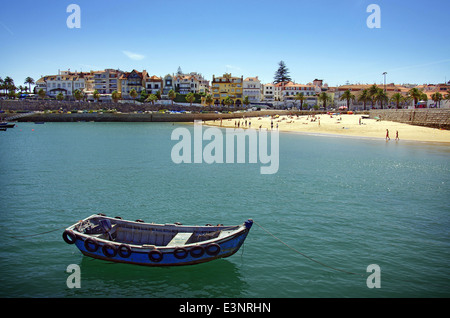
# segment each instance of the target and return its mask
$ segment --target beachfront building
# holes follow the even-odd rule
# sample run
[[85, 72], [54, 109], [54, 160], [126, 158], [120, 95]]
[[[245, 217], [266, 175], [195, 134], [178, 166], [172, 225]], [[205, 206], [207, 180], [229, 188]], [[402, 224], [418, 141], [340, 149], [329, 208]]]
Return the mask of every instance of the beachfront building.
[[233, 77], [230, 73], [226, 73], [220, 77], [216, 77], [213, 75], [211, 86], [213, 100], [215, 106], [222, 105], [226, 105], [225, 100], [229, 101], [231, 99], [233, 104], [229, 106], [234, 106], [238, 107], [242, 105], [243, 101], [243, 76], [239, 77]]
[[136, 69], [130, 72], [123, 72], [119, 79], [119, 90], [121, 93], [123, 99], [131, 99], [130, 93], [133, 89], [139, 94], [142, 92], [140, 91], [145, 90], [146, 81], [148, 76], [146, 69], [139, 73]]
[[75, 90], [79, 90], [85, 93], [87, 92], [87, 90], [92, 88], [92, 74], [90, 73], [63, 71], [62, 72], [58, 71], [58, 75], [50, 75], [41, 77], [37, 82], [35, 90], [36, 94], [41, 88], [45, 91], [48, 96], [52, 97], [56, 97], [60, 92], [65, 96], [72, 96]]
[[107, 69], [99, 71], [93, 71], [93, 89], [98, 91], [102, 95], [110, 95], [114, 91], [118, 91], [119, 87], [118, 81], [123, 72], [119, 70], [111, 69]]
[[262, 101], [261, 100], [261, 96], [262, 86], [260, 81], [257, 76], [255, 77], [247, 77], [243, 82], [243, 94], [244, 98], [247, 96], [250, 103], [254, 103]]
[[159, 91], [161, 94], [163, 87], [163, 80], [162, 78], [155, 75], [146, 78], [145, 83], [145, 88], [147, 93], [150, 94], [154, 94], [156, 95]]
[[163, 79], [163, 95], [168, 95], [168, 94], [170, 90], [174, 90], [175, 92], [175, 88], [174, 79], [173, 75], [167, 74]]
[[266, 101], [273, 101], [274, 99], [275, 86], [273, 83], [269, 83], [267, 84], [263, 84], [263, 99]]
[[[390, 98], [393, 94], [398, 93], [402, 94], [405, 98], [410, 88], [407, 88], [403, 86], [391, 83], [386, 85], [382, 84], [349, 84], [343, 85], [336, 87], [334, 95], [335, 106], [342, 109], [342, 108], [347, 106], [347, 100], [341, 100], [341, 96], [343, 95], [345, 91], [349, 90], [355, 97], [354, 99], [350, 101], [350, 105], [349, 110], [362, 109], [364, 108], [364, 103], [358, 99], [364, 90], [368, 90], [374, 85], [375, 85], [384, 90], [386, 90], [386, 95]], [[372, 106], [372, 101], [366, 101], [366, 109], [370, 109]], [[388, 105], [391, 106], [393, 105], [385, 101], [384, 106]], [[378, 102], [374, 102], [374, 107], [377, 108]]]
[[188, 74], [182, 74], [180, 67], [175, 77], [174, 75], [175, 90], [179, 93], [185, 95], [189, 93], [209, 93], [209, 82], [200, 74], [196, 72], [192, 72]]

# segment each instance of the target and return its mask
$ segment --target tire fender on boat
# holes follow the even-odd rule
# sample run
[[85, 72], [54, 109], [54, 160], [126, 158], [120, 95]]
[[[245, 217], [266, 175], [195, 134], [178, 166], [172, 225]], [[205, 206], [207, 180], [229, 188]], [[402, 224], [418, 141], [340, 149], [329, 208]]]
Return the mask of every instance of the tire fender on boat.
[[76, 235], [73, 231], [69, 230], [65, 230], [63, 233], [63, 238], [66, 243], [70, 244], [74, 244], [76, 240]]
[[194, 246], [190, 251], [190, 255], [195, 258], [199, 258], [200, 257], [204, 254], [205, 250], [202, 246]]
[[206, 253], [211, 256], [215, 256], [218, 255], [221, 249], [219, 245], [215, 243], [210, 243], [212, 244], [207, 245], [205, 249]]
[[184, 248], [176, 248], [173, 253], [175, 257], [175, 258], [179, 259], [183, 259], [187, 257], [188, 253], [188, 251]]
[[[94, 238], [90, 237], [88, 237], [84, 242], [84, 247], [90, 252], [96, 252], [99, 246], [97, 242]], [[93, 244], [93, 248], [92, 246]]]
[[151, 250], [148, 254], [149, 259], [153, 262], [159, 262], [163, 259], [163, 255], [162, 252], [156, 249], [152, 250]]
[[102, 251], [104, 255], [111, 258], [117, 255], [117, 249], [114, 245], [110, 244], [104, 244], [102, 248]]
[[118, 247], [117, 251], [119, 255], [123, 258], [128, 258], [131, 254], [132, 252], [130, 246], [126, 244], [122, 244]]

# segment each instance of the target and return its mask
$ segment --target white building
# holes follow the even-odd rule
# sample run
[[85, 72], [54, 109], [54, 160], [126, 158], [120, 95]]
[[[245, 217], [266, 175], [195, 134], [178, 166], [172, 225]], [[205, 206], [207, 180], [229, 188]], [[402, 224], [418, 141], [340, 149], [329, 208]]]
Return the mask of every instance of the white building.
[[91, 83], [92, 74], [88, 73], [78, 72], [63, 71], [56, 75], [51, 75], [40, 78], [37, 82], [35, 90], [36, 90], [36, 94], [41, 88], [45, 91], [48, 96], [54, 97], [60, 93], [66, 96], [71, 96], [75, 90], [79, 90], [85, 93]]
[[243, 80], [243, 97], [248, 96], [248, 99], [250, 103], [255, 102], [260, 102], [261, 100], [261, 96], [262, 86], [260, 81], [257, 76], [255, 77], [249, 77]]
[[265, 101], [272, 101], [274, 100], [275, 86], [273, 83], [263, 84], [263, 97]]

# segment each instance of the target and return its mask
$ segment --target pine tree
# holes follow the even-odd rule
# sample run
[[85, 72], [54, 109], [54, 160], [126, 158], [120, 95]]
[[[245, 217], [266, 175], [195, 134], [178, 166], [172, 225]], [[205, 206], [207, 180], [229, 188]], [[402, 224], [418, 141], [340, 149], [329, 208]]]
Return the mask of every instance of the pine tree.
[[289, 71], [284, 62], [285, 61], [280, 61], [279, 63], [279, 67], [275, 74], [274, 79], [274, 83], [278, 83], [287, 81], [291, 81], [291, 77], [289, 75]]

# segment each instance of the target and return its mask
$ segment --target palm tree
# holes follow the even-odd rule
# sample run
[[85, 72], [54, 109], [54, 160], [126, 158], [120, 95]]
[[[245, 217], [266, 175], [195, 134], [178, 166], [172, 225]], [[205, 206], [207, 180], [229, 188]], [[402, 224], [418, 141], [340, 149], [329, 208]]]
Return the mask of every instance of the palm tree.
[[295, 95], [294, 99], [300, 101], [300, 110], [304, 109], [303, 108], [303, 103], [306, 99], [306, 98], [303, 93], [300, 92]]
[[431, 97], [436, 104], [439, 103], [439, 109], [440, 107], [440, 103], [443, 98], [442, 94], [438, 92], [437, 92], [433, 94], [432, 93]]
[[396, 104], [397, 109], [401, 108], [400, 107], [399, 104], [405, 100], [405, 99], [401, 93], [396, 93], [391, 96], [390, 101], [395, 102]]
[[195, 95], [191, 92], [187, 94], [185, 98], [187, 102], [191, 103], [190, 104], [191, 107], [192, 105], [192, 104], [195, 100]]
[[350, 100], [354, 100], [355, 99], [355, 95], [352, 94], [350, 90], [347, 90], [341, 95], [340, 100], [346, 100], [347, 102], [347, 110], [350, 110]]
[[159, 99], [157, 97], [155, 94], [149, 94], [145, 101], [147, 102], [151, 102], [152, 104], [153, 106], [154, 104], [154, 102]]
[[93, 94], [93, 98], [98, 102], [100, 97], [100, 92], [99, 94], [98, 90], [94, 90]]
[[416, 88], [411, 88], [408, 92], [408, 96], [414, 100], [414, 108], [416, 108], [418, 100], [421, 98], [422, 91]]
[[80, 100], [84, 97], [82, 92], [81, 91], [77, 89], [77, 90], [74, 91], [73, 95], [75, 98], [75, 99], [79, 101]]
[[213, 103], [213, 99], [211, 94], [207, 94], [209, 95], [206, 95], [205, 99], [205, 103], [210, 107]]
[[135, 104], [135, 100], [138, 95], [137, 91], [134, 89], [132, 89], [129, 94], [132, 99], [133, 99], [133, 100]]
[[365, 90], [362, 90], [360, 95], [359, 95], [357, 99], [359, 102], [363, 102], [364, 108], [365, 111], [366, 109], [366, 103], [371, 100], [371, 98], [369, 94], [369, 90], [367, 89], [363, 89]]
[[117, 102], [121, 97], [121, 93], [120, 93], [116, 90], [112, 92], [111, 97], [114, 102]]
[[173, 106], [173, 102], [176, 96], [176, 95], [175, 91], [171, 89], [168, 93], [168, 97], [170, 98], [172, 102], [172, 106]]
[[225, 105], [230, 106], [234, 104], [234, 103], [233, 99], [229, 96], [227, 96], [223, 101]]
[[318, 95], [318, 101], [324, 102], [323, 103], [324, 108], [326, 111], [326, 105], [328, 100], [329, 102], [331, 98], [325, 93], [327, 92], [322, 92], [322, 93]]
[[377, 93], [375, 95], [375, 100], [380, 102], [381, 109], [383, 109], [383, 101], [385, 101], [387, 102], [389, 98], [388, 97], [386, 93], [382, 88], [378, 88]]
[[31, 87], [32, 83], [34, 86], [35, 82], [34, 79], [30, 77], [27, 77], [25, 80], [24, 84], [28, 84], [29, 86], [29, 90], [31, 93]]
[[372, 103], [372, 108], [374, 108], [374, 104], [376, 100], [376, 96], [378, 92], [378, 88], [379, 89], [376, 84], [373, 84], [368, 90], [368, 94]]

